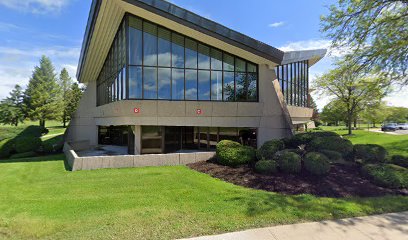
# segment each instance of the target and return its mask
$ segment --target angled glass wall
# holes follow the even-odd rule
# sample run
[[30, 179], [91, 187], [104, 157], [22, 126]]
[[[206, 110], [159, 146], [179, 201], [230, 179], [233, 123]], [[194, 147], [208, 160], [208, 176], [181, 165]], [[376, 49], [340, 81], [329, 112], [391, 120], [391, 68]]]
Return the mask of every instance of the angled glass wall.
[[98, 79], [98, 106], [125, 99], [134, 100], [208, 101], [245, 102], [258, 102], [258, 65], [180, 34], [143, 19], [130, 15], [126, 15], [117, 35]]
[[286, 103], [289, 105], [303, 107], [309, 107], [308, 99], [309, 87], [309, 75], [308, 71], [309, 67], [308, 61], [301, 61], [299, 62], [289, 63], [289, 64], [278, 66], [275, 69], [276, 74], [279, 81], [282, 92], [285, 97]]

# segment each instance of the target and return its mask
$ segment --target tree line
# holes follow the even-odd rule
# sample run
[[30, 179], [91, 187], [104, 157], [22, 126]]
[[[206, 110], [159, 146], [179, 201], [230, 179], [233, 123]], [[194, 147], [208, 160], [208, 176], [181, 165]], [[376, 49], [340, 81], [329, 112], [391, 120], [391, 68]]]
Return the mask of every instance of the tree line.
[[14, 89], [10, 92], [8, 97], [4, 99], [0, 102], [0, 123], [17, 126], [25, 120], [29, 119], [33, 121], [39, 121], [39, 125], [45, 127], [46, 120], [57, 120], [62, 122], [64, 127], [66, 127], [77, 107], [82, 96], [83, 90], [78, 84], [72, 80], [67, 70], [63, 68], [58, 77], [51, 61], [48, 57], [42, 56], [39, 66], [35, 67], [25, 91], [20, 85], [15, 85]]

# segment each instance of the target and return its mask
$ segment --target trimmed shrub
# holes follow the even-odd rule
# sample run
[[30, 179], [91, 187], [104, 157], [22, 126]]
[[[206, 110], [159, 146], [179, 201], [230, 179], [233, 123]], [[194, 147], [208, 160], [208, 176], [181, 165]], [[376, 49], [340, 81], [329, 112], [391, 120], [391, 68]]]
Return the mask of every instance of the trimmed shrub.
[[370, 179], [374, 183], [380, 186], [391, 188], [408, 188], [408, 169], [396, 165], [390, 164], [365, 164], [362, 169], [362, 173]]
[[318, 137], [312, 140], [308, 146], [307, 145], [307, 150], [310, 151], [315, 152], [319, 152], [323, 150], [328, 150], [335, 151], [341, 153], [343, 158], [346, 160], [351, 160], [352, 158], [353, 150], [353, 146], [351, 142], [349, 140], [338, 137], [330, 136], [332, 137]]
[[12, 155], [11, 155], [10, 159], [15, 159], [26, 158], [33, 157], [37, 156], [37, 153], [35, 152], [27, 152], [25, 153], [20, 153]]
[[329, 162], [342, 162], [343, 160], [342, 154], [338, 152], [330, 150], [327, 150], [323, 149], [318, 152], [323, 154], [328, 158]]
[[262, 160], [263, 159], [268, 160], [272, 160], [275, 153], [285, 148], [284, 144], [282, 140], [272, 140], [264, 143], [257, 152], [257, 156], [258, 160]]
[[42, 149], [41, 149], [43, 153], [47, 154], [61, 152], [63, 148], [64, 143], [63, 138], [63, 136], [58, 136], [42, 141]]
[[312, 174], [320, 176], [321, 175], [327, 175], [330, 170], [330, 163], [328, 159], [324, 154], [316, 152], [307, 153], [304, 159], [304, 166], [306, 170], [307, 171]]
[[339, 135], [338, 134], [334, 132], [329, 132], [323, 131], [321, 132], [309, 132], [297, 134], [290, 138], [285, 138], [284, 141], [286, 147], [296, 148], [302, 145], [307, 145], [314, 139], [320, 137], [339, 137]]
[[392, 155], [391, 162], [392, 164], [400, 166], [406, 168], [408, 168], [408, 157], [400, 155], [394, 155], [393, 157]]
[[37, 137], [29, 136], [31, 137], [20, 137], [16, 139], [15, 140], [15, 149], [17, 153], [23, 153], [33, 151], [38, 151], [41, 146], [41, 139]]
[[354, 155], [355, 159], [360, 160], [364, 163], [380, 163], [385, 162], [386, 156], [387, 156], [387, 152], [385, 148], [379, 145], [373, 144], [358, 144], [354, 145]]
[[277, 164], [275, 161], [271, 160], [259, 160], [255, 165], [255, 171], [262, 174], [272, 174], [277, 172]]
[[301, 170], [301, 157], [297, 154], [293, 152], [285, 151], [286, 150], [278, 152], [274, 155], [274, 160], [276, 160], [278, 164], [279, 169], [283, 172], [288, 173], [299, 173]]
[[217, 144], [216, 150], [218, 163], [222, 164], [222, 165], [234, 167], [245, 164], [249, 163], [255, 159], [256, 155], [255, 151], [252, 147], [244, 146], [236, 142], [235, 142], [228, 140], [224, 140]]
[[14, 150], [14, 143], [13, 141], [9, 139], [5, 139], [5, 140], [0, 141], [0, 159], [2, 158], [6, 158], [10, 157], [10, 156]]

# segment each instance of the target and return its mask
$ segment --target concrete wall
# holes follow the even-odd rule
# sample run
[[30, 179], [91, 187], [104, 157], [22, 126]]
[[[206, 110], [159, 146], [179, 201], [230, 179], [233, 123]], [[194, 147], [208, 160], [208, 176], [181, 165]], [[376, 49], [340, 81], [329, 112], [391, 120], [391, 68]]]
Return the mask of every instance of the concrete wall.
[[86, 170], [126, 168], [156, 166], [170, 166], [185, 165], [202, 161], [207, 161], [215, 156], [215, 152], [180, 153], [168, 154], [137, 155], [115, 156], [107, 156], [85, 157], [78, 157], [75, 152], [69, 144], [65, 143], [64, 148], [64, 152], [66, 156], [68, 164], [71, 167], [72, 171]]

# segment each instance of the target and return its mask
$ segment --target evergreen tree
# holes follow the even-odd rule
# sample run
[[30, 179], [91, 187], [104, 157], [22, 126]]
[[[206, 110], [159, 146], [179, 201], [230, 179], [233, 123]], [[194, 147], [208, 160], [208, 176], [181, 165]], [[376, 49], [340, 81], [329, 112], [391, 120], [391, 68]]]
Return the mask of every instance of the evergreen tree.
[[61, 90], [58, 84], [56, 79], [56, 75], [54, 71], [54, 67], [51, 62], [50, 59], [43, 55], [40, 61], [40, 66], [36, 66], [34, 70], [25, 93], [25, 102], [27, 106], [27, 113], [29, 118], [33, 120], [38, 120], [41, 126], [45, 127], [45, 120], [51, 120], [58, 119], [61, 114], [62, 103]]
[[0, 103], [0, 123], [4, 124], [8, 124], [16, 126], [20, 123], [24, 121], [25, 117], [23, 103], [23, 93], [22, 89], [19, 85], [15, 85], [15, 88], [10, 92], [10, 96], [8, 97]]
[[67, 99], [69, 99], [69, 100], [66, 106], [66, 111], [67, 121], [71, 120], [72, 115], [74, 114], [78, 106], [82, 96], [83, 91], [84, 90], [79, 87], [78, 83], [73, 83], [71, 86], [71, 88], [68, 95], [67, 94]]
[[70, 105], [69, 107], [71, 100], [71, 94], [73, 83], [73, 82], [66, 69], [65, 68], [60, 72], [59, 83], [61, 88], [62, 94], [62, 102], [63, 106], [62, 110], [61, 119], [63, 123], [63, 126], [65, 129], [66, 125], [66, 121], [67, 123], [70, 119]]

